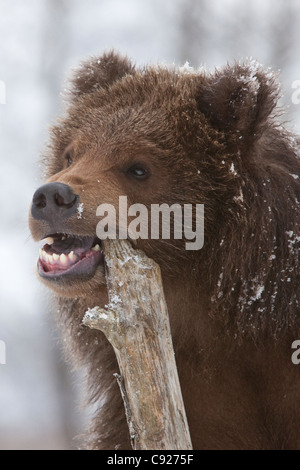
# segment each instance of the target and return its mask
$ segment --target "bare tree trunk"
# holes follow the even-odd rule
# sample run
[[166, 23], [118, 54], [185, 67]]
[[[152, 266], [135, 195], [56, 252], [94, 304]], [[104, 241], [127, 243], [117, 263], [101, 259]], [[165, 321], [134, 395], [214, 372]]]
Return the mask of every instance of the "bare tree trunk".
[[134, 449], [148, 450], [179, 449], [188, 450], [192, 448], [177, 371], [172, 342], [167, 307], [164, 296], [159, 266], [142, 252], [134, 250], [128, 242], [123, 240], [108, 240], [103, 243], [107, 268], [107, 279], [110, 303], [103, 309], [96, 307], [87, 311], [83, 320], [84, 325], [103, 331], [115, 350], [121, 374], [117, 377], [124, 401], [129, 429]]

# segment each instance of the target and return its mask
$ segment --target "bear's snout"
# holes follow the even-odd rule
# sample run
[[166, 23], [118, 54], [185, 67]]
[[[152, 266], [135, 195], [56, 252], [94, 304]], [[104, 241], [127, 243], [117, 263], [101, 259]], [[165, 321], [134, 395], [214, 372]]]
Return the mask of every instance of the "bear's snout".
[[46, 184], [37, 189], [33, 197], [31, 209], [31, 214], [34, 219], [39, 220], [43, 220], [50, 223], [54, 221], [62, 221], [67, 219], [75, 213], [77, 209], [79, 201], [79, 196], [74, 194], [73, 190], [68, 185], [57, 182]]

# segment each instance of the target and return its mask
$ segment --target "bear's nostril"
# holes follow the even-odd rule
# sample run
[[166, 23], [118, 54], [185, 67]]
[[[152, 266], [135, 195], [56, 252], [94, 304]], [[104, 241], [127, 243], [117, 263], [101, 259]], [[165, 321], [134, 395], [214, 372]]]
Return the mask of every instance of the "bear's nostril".
[[70, 208], [75, 204], [77, 197], [77, 196], [73, 194], [69, 194], [67, 195], [71, 197], [66, 197], [66, 195], [61, 195], [58, 191], [54, 196], [54, 200], [56, 205], [60, 207]]
[[58, 193], [56, 193], [54, 197], [55, 203], [59, 206], [64, 206], [65, 204], [64, 198]]
[[35, 204], [38, 209], [42, 209], [46, 207], [47, 203], [46, 196], [44, 194], [40, 194], [37, 198], [33, 200], [34, 205]]

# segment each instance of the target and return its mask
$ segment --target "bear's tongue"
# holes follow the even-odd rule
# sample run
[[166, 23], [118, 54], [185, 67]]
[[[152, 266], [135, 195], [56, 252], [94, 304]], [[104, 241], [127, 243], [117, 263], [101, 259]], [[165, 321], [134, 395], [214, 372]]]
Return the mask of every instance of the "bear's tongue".
[[100, 246], [101, 241], [93, 237], [77, 237], [68, 235], [56, 234], [45, 239], [46, 244], [40, 250], [40, 261], [42, 264], [45, 271], [50, 272], [48, 271], [66, 270], [77, 263], [84, 258], [89, 257], [101, 251]]

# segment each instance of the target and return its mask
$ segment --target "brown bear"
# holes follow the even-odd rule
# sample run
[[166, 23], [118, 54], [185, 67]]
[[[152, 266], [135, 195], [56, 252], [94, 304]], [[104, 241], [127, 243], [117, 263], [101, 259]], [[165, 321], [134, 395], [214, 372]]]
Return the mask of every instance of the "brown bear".
[[85, 447], [89, 449], [130, 449], [130, 440], [120, 391], [113, 375], [118, 369], [113, 349], [102, 333], [82, 325], [82, 318], [89, 307], [104, 306], [108, 300], [104, 271], [105, 260], [96, 234], [98, 206], [104, 202], [118, 208], [120, 194], [128, 197], [128, 204], [140, 203], [148, 207], [153, 204], [204, 204], [205, 239], [202, 249], [187, 250], [183, 239], [136, 239], [136, 246], [157, 262], [161, 269], [181, 387], [194, 449], [300, 449], [300, 369], [292, 361], [292, 342], [300, 337], [299, 245], [300, 241], [300, 166], [297, 151], [297, 139], [278, 123], [278, 87], [273, 74], [252, 60], [234, 63], [214, 72], [162, 66], [137, 68], [126, 58], [110, 52], [81, 64], [73, 79], [65, 115], [52, 129], [50, 146], [44, 158], [47, 171], [47, 182], [35, 192], [31, 206], [30, 225], [34, 240], [43, 240], [38, 266], [39, 277], [57, 294], [59, 324], [65, 337], [67, 357], [75, 364], [86, 367], [89, 399], [99, 406], [89, 430]]

